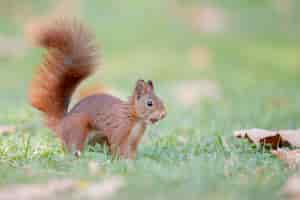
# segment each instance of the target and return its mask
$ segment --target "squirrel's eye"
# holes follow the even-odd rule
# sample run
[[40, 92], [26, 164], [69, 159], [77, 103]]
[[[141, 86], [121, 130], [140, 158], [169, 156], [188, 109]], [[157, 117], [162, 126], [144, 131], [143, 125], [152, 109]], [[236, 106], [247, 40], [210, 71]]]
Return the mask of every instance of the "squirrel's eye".
[[150, 99], [146, 101], [148, 102], [146, 103], [148, 107], [152, 107], [153, 105], [153, 101]]

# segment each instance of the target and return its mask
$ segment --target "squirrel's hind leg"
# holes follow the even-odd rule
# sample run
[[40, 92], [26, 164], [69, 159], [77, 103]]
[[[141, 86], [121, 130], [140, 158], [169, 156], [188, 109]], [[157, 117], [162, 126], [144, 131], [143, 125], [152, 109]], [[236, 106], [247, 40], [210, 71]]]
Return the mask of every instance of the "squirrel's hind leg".
[[89, 117], [85, 114], [81, 113], [77, 113], [66, 116], [63, 120], [62, 120], [58, 127], [57, 131], [59, 136], [62, 141], [64, 146], [66, 147], [69, 152], [74, 153], [75, 156], [80, 156], [83, 150], [87, 140], [89, 132], [91, 131], [90, 121]]

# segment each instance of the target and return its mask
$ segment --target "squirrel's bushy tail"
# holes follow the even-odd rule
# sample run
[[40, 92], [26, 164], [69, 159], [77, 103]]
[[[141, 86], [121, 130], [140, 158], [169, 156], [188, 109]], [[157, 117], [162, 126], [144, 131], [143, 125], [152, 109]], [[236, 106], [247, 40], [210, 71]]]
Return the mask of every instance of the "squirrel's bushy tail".
[[40, 24], [30, 26], [29, 33], [32, 40], [38, 45], [47, 49], [42, 65], [35, 76], [29, 92], [29, 99], [32, 106], [44, 113], [47, 124], [49, 128], [54, 129], [59, 121], [61, 120], [68, 111], [68, 107], [72, 95], [79, 83], [93, 73], [98, 63], [96, 46], [93, 35], [80, 23], [73, 21], [69, 21], [65, 19], [61, 19], [48, 24]]

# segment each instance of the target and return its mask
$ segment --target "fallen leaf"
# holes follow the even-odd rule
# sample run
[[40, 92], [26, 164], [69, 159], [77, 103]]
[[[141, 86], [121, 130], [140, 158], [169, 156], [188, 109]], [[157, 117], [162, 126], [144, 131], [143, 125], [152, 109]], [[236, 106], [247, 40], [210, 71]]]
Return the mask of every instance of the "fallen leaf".
[[300, 186], [299, 188], [300, 182], [300, 175], [295, 175], [290, 177], [289, 177], [287, 181], [282, 190], [282, 193], [286, 199], [291, 200], [299, 200], [300, 198]]
[[279, 159], [283, 161], [291, 168], [296, 168], [300, 163], [300, 150], [285, 150], [279, 149], [271, 152], [274, 155]]
[[300, 147], [300, 129], [295, 129], [297, 130], [280, 130], [279, 133], [281, 136], [284, 142], [286, 142], [290, 144], [291, 146]]
[[270, 144], [275, 148], [279, 145], [280, 141], [280, 137], [276, 132], [268, 131], [270, 130], [256, 129], [250, 129], [248, 130], [244, 130], [236, 131], [234, 132], [234, 136], [238, 138], [245, 138], [254, 143], [257, 145], [262, 144]]
[[277, 149], [279, 147], [285, 146], [289, 146], [300, 147], [300, 129], [292, 130], [285, 130], [273, 131], [261, 129], [251, 129], [247, 130], [234, 131], [234, 136], [238, 138], [246, 138], [251, 142], [255, 143], [256, 145], [263, 144], [269, 144], [271, 145], [273, 149]]
[[15, 126], [1, 125], [0, 126], [0, 134], [5, 134], [12, 133], [16, 132], [16, 127]]
[[201, 102], [203, 100], [208, 98], [212, 99], [217, 100], [221, 97], [220, 93], [219, 88], [215, 82], [208, 80], [192, 80], [190, 81], [185, 81], [178, 83], [173, 90], [173, 94], [178, 101], [185, 106], [189, 107]]

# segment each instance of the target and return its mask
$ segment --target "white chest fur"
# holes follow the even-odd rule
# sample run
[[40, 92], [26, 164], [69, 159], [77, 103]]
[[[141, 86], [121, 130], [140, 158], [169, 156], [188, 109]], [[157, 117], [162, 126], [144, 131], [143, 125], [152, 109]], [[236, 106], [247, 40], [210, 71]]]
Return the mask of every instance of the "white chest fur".
[[128, 142], [131, 146], [133, 144], [138, 140], [140, 140], [143, 135], [145, 131], [146, 126], [145, 123], [146, 122], [141, 121], [137, 121], [134, 125], [130, 132], [129, 136], [128, 137]]

